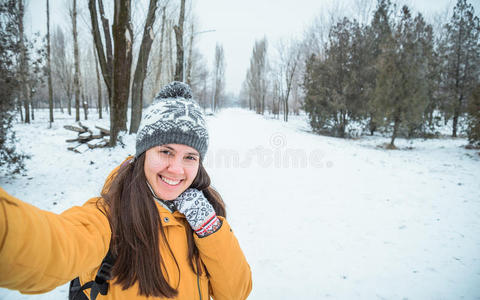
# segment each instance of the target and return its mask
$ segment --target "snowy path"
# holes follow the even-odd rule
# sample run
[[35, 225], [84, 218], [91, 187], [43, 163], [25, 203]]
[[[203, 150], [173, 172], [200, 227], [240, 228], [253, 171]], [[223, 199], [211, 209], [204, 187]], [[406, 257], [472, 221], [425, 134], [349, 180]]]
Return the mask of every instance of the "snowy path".
[[[239, 109], [228, 109], [208, 119], [211, 136], [211, 146], [205, 163], [214, 183], [226, 201], [230, 222], [238, 237], [252, 268], [254, 285], [250, 299], [480, 299], [480, 157], [473, 151], [460, 148], [467, 142], [463, 139], [418, 140], [412, 141], [398, 140], [399, 147], [414, 147], [410, 150], [387, 151], [374, 147], [389, 140], [381, 137], [366, 137], [359, 140], [344, 140], [309, 134], [301, 118], [292, 118], [288, 124]], [[72, 133], [62, 129], [63, 123], [60, 119], [55, 130], [45, 130], [47, 123], [37, 123], [32, 126], [17, 125], [18, 135], [21, 139], [19, 147], [33, 156], [28, 163], [29, 176], [13, 179], [0, 178], [0, 185], [16, 196], [43, 208], [57, 212], [82, 203], [89, 197], [97, 194], [106, 175], [128, 154], [133, 152], [134, 137], [125, 137], [126, 148], [96, 150], [83, 156], [67, 151], [64, 140], [72, 137]], [[23, 296], [16, 292], [0, 290], [0, 299], [56, 299], [67, 297], [64, 285], [48, 294], [37, 296]]]

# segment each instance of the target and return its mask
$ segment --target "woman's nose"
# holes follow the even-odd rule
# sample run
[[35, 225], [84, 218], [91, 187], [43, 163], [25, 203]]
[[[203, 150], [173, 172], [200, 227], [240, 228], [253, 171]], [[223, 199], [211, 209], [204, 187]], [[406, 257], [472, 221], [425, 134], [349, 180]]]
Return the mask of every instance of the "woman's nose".
[[181, 157], [171, 157], [169, 160], [168, 170], [173, 173], [178, 174], [183, 174], [183, 166], [182, 162]]

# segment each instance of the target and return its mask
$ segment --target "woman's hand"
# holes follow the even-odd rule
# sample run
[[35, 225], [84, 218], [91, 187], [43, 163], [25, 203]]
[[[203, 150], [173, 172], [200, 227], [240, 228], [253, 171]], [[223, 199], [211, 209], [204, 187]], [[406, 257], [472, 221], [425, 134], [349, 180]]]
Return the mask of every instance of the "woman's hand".
[[180, 213], [184, 214], [188, 222], [192, 228], [199, 237], [205, 237], [217, 231], [221, 226], [222, 222], [216, 215], [214, 208], [208, 201], [202, 192], [193, 188], [189, 188], [173, 201], [177, 209]]

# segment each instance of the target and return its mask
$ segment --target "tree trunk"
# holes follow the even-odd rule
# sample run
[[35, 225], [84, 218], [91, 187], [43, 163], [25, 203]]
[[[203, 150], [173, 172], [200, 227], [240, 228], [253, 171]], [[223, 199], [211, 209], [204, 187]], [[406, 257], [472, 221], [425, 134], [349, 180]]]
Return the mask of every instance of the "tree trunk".
[[78, 41], [77, 25], [76, 18], [77, 18], [76, 1], [77, 0], [73, 0], [72, 24], [74, 44], [74, 64], [75, 68], [74, 79], [75, 106], [76, 111], [75, 114], [75, 119], [77, 122], [80, 121], [80, 101], [79, 72], [80, 72], [79, 65]]
[[143, 97], [143, 88], [149, 56], [154, 37], [153, 30], [153, 25], [155, 21], [155, 17], [157, 6], [157, 0], [150, 0], [149, 8], [143, 34], [142, 42], [141, 44], [132, 86], [132, 104], [131, 113], [130, 134], [137, 132], [139, 127], [142, 115]]
[[110, 141], [110, 146], [115, 146], [117, 141], [117, 136], [120, 131], [126, 130], [127, 113], [129, 93], [132, 57], [132, 47], [133, 35], [130, 22], [130, 14], [131, 0], [115, 0], [114, 21], [112, 28], [114, 46], [113, 67], [113, 88], [111, 114], [114, 118], [110, 125], [111, 136]]
[[291, 69], [287, 68], [286, 75], [286, 83], [287, 87], [285, 101], [284, 121], [288, 123], [288, 118], [289, 110], [288, 101], [291, 90], [294, 77], [299, 59], [300, 59], [299, 54], [297, 54], [294, 59], [292, 63], [293, 65]]
[[[114, 66], [113, 65], [112, 40], [108, 24], [108, 20], [105, 17], [102, 0], [98, 0], [104, 34], [106, 51], [107, 53], [105, 58], [104, 48], [100, 34], [98, 23], [97, 11], [96, 9], [95, 0], [89, 0], [88, 6], [90, 12], [92, 27], [92, 34], [94, 39], [94, 43], [97, 50], [97, 55], [100, 65], [103, 77], [107, 90], [108, 99], [106, 107], [107, 111], [110, 111], [110, 125], [111, 129], [116, 126], [117, 119], [115, 114], [116, 110], [113, 103], [113, 82], [114, 78], [113, 73]], [[114, 130], [111, 130], [112, 134], [115, 133], [114, 138], [110, 140], [110, 146], [116, 146], [116, 135], [118, 131]], [[117, 6], [117, 2], [115, 2], [115, 9]], [[117, 10], [115, 10], [115, 14], [118, 14]], [[128, 74], [130, 74], [130, 70], [128, 70]], [[130, 86], [128, 82], [127, 87]], [[128, 96], [127, 101], [128, 103]]]
[[98, 66], [98, 62], [97, 55], [95, 47], [93, 53], [95, 60], [95, 65], [97, 81], [97, 98], [98, 96], [97, 102], [98, 100], [97, 108], [99, 116], [99, 119], [102, 119], [102, 88], [100, 78], [99, 70]]
[[346, 110], [341, 110], [341, 121], [340, 132], [340, 136], [341, 138], [345, 138], [346, 134], [345, 130], [346, 128], [347, 122], [346, 118], [347, 112]]
[[168, 26], [169, 24], [167, 32], [169, 33], [168, 36], [168, 41], [167, 39], [168, 45], [167, 44], [168, 50], [168, 80], [166, 81], [171, 81], [175, 74], [175, 65], [173, 61], [174, 60], [173, 51], [173, 44], [171, 30], [169, 29], [173, 28], [173, 22], [169, 21]]
[[112, 98], [113, 74], [113, 65], [112, 42], [109, 28], [108, 21], [105, 17], [102, 0], [99, 0], [99, 8], [101, 16], [104, 33], [105, 41], [105, 46], [107, 54], [105, 56], [103, 44], [99, 29], [98, 22], [97, 12], [95, 4], [95, 0], [89, 0], [88, 6], [90, 12], [92, 27], [92, 33], [96, 50], [97, 55], [102, 73], [104, 81], [106, 86], [109, 99], [109, 104], [111, 105]]
[[87, 120], [88, 120], [88, 102], [86, 97], [85, 96], [85, 91], [82, 91], [82, 105], [84, 112], [84, 119]]
[[218, 103], [219, 91], [217, 82], [215, 83], [214, 96], [214, 103], [213, 112], [216, 112], [217, 111]]
[[373, 136], [373, 135], [376, 130], [376, 124], [374, 120], [373, 121], [373, 117], [372, 115], [370, 116], [369, 125], [370, 135]]
[[287, 122], [288, 122], [288, 93], [289, 93], [287, 89], [287, 95], [284, 102], [284, 121]]
[[452, 137], [457, 137], [458, 117], [459, 119], [461, 108], [462, 110], [462, 105], [463, 95], [461, 94], [458, 99], [458, 101], [456, 105], [455, 104], [453, 119]]
[[165, 37], [166, 14], [166, 6], [163, 6], [162, 11], [162, 18], [161, 33], [159, 46], [158, 57], [159, 61], [158, 62], [157, 71], [155, 79], [155, 84], [156, 84], [158, 88], [161, 84], [161, 79], [163, 60], [163, 45]]
[[64, 113], [63, 105], [62, 101], [62, 97], [58, 97], [57, 99], [58, 107], [59, 107], [62, 114]]
[[193, 45], [194, 37], [194, 25], [192, 22], [191, 27], [191, 34], [189, 44], [189, 52], [187, 64], [186, 73], [186, 82], [189, 86], [191, 84], [191, 80], [192, 62]]
[[29, 89], [29, 98], [30, 108], [31, 116], [31, 120], [35, 120], [35, 113], [33, 112], [35, 112], [34, 108], [35, 110], [33, 99], [33, 94]]
[[20, 93], [17, 92], [17, 101], [16, 99], [17, 105], [17, 109], [19, 112], [21, 117], [21, 121], [23, 124], [24, 120], [23, 115], [22, 104], [20, 98]]
[[67, 108], [68, 114], [69, 115], [71, 116], [72, 112], [71, 114], [71, 105], [72, 95], [71, 86], [71, 82], [69, 82], [67, 90], [67, 94], [68, 106]]
[[456, 110], [453, 117], [452, 136], [453, 137], [457, 137], [457, 130], [458, 118], [458, 114]]
[[109, 108], [110, 104], [109, 99], [107, 94], [105, 97], [105, 111], [108, 112], [109, 112]]
[[20, 59], [20, 79], [22, 84], [23, 102], [25, 113], [25, 123], [30, 123], [30, 107], [29, 98], [30, 90], [29, 85], [27, 81], [28, 69], [27, 58], [27, 54], [26, 47], [24, 41], [24, 4], [23, 0], [19, 0], [18, 2], [19, 18], [18, 22], [19, 32]]
[[178, 25], [174, 25], [174, 29], [176, 41], [176, 52], [177, 54], [176, 67], [174, 79], [176, 81], [185, 81], [184, 76], [184, 45], [183, 41], [184, 27], [185, 5], [185, 0], [181, 0], [181, 4], [179, 20]]
[[393, 148], [395, 147], [394, 142], [398, 134], [398, 130], [400, 125], [400, 119], [397, 115], [394, 119], [394, 128], [393, 133], [392, 135], [390, 144], [391, 148]]
[[265, 94], [262, 95], [261, 110], [261, 114], [264, 115], [265, 105]]
[[[98, 0], [99, 6], [100, 16], [101, 14], [102, 25], [104, 32], [106, 53], [106, 69], [108, 72], [109, 78], [109, 87], [106, 87], [111, 89], [112, 85], [113, 75], [113, 56], [112, 43], [108, 20], [105, 16], [105, 14], [103, 4], [103, 0]], [[109, 95], [111, 95], [111, 92], [109, 92]], [[99, 33], [98, 29], [97, 32]], [[102, 53], [103, 55], [103, 50]]]
[[51, 64], [51, 58], [50, 37], [50, 28], [49, 23], [50, 19], [49, 12], [49, 0], [46, 1], [47, 6], [46, 10], [47, 18], [47, 72], [48, 80], [49, 102], [49, 116], [50, 126], [51, 128], [51, 123], [54, 122], [53, 109], [53, 92], [52, 85]]

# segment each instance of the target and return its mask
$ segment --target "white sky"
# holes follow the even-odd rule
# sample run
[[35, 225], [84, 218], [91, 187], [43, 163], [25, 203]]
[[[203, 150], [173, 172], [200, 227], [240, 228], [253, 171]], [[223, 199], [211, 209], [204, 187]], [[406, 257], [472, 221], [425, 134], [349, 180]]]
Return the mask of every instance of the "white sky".
[[[323, 0], [244, 0], [240, 1], [226, 0], [192, 0], [194, 13], [199, 21], [197, 31], [201, 31], [214, 29], [215, 32], [200, 34], [196, 37], [198, 47], [203, 55], [207, 60], [208, 66], [212, 66], [216, 42], [222, 44], [225, 52], [226, 66], [226, 83], [227, 91], [238, 92], [245, 77], [254, 41], [266, 36], [271, 51], [279, 38], [289, 39], [294, 37], [301, 38], [304, 31], [322, 11], [328, 11], [334, 2], [338, 10], [348, 15], [355, 11], [355, 2], [360, 0], [345, 0], [341, 1]], [[422, 12], [427, 18], [433, 14], [443, 12], [448, 7], [454, 7], [455, 0], [423, 0], [419, 1], [405, 0], [401, 3], [407, 3], [416, 11]], [[45, 0], [30, 0], [29, 7], [26, 17], [32, 19], [31, 31], [45, 31]], [[50, 0], [52, 12], [52, 23], [62, 23], [66, 17], [64, 10], [64, 0]], [[480, 9], [480, 0], [469, 0], [473, 4], [477, 16]]]
[[[199, 21], [199, 31], [215, 28], [216, 32], [199, 35], [197, 44], [212, 66], [216, 41], [224, 45], [226, 64], [227, 89], [236, 92], [240, 89], [245, 77], [255, 39], [260, 39], [266, 36], [269, 42], [270, 51], [274, 47], [277, 39], [282, 38], [288, 39], [294, 37], [301, 38], [305, 30], [322, 11], [329, 11], [334, 1], [326, 0], [244, 0], [240, 1], [212, 0], [194, 0], [194, 9]], [[427, 16], [435, 13], [444, 11], [448, 6], [453, 7], [455, 0], [422, 0], [418, 1], [402, 1]], [[335, 1], [335, 7], [349, 15], [355, 8], [355, 0]], [[475, 7], [478, 13], [478, 0], [470, 3], [476, 2]]]

